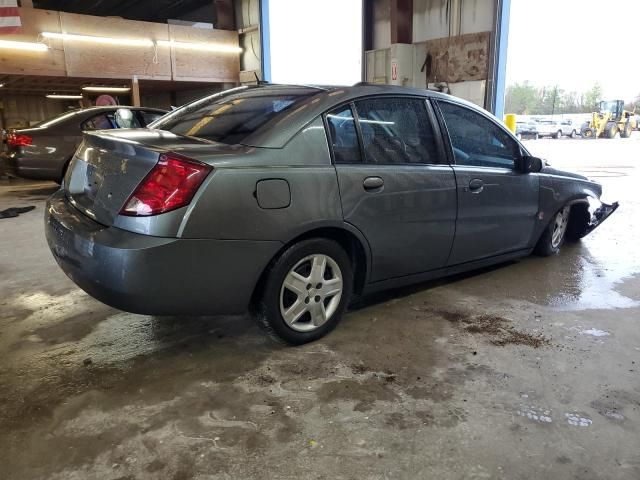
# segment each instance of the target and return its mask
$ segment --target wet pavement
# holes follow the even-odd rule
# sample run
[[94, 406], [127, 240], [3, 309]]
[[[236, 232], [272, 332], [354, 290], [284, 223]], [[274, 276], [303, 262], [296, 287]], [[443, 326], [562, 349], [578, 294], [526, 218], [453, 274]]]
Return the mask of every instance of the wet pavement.
[[582, 172], [604, 183], [605, 199], [621, 201], [621, 209], [581, 243], [565, 246], [559, 257], [537, 257], [373, 297], [356, 304], [335, 332], [319, 342], [297, 348], [282, 347], [267, 339], [248, 318], [160, 318], [128, 314], [106, 307], [78, 290], [57, 267], [46, 246], [42, 230], [43, 203], [54, 185], [0, 180], [0, 209], [35, 204], [36, 210], [0, 223], [0, 479], [107, 479], [150, 478], [255, 479], [524, 478], [640, 479], [640, 190], [640, 134], [628, 140], [545, 140], [526, 142], [533, 154], [544, 156], [556, 166]]

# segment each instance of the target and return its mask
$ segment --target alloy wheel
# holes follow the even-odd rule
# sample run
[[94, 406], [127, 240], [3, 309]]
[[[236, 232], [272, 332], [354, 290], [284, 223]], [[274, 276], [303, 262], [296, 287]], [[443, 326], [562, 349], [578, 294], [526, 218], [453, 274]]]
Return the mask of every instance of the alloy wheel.
[[554, 222], [552, 237], [551, 243], [553, 248], [558, 248], [562, 242], [567, 228], [569, 218], [570, 210], [570, 206], [566, 206], [557, 213]]
[[302, 332], [307, 332], [317, 329], [328, 321], [334, 314], [338, 308], [343, 290], [343, 282], [342, 273], [337, 263], [330, 256], [322, 254], [313, 254], [302, 259], [293, 266], [285, 277], [280, 290], [280, 312], [287, 325], [294, 330]]

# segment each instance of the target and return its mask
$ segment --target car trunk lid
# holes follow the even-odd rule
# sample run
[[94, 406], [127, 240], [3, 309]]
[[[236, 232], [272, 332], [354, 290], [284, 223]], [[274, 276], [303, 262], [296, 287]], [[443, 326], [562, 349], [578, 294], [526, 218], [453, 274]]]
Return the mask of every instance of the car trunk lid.
[[144, 129], [132, 129], [119, 131], [103, 131], [86, 133], [82, 143], [76, 152], [65, 177], [64, 186], [67, 197], [76, 208], [102, 225], [111, 226], [133, 192], [154, 167], [163, 153], [172, 152], [192, 154], [205, 147], [209, 154], [213, 152], [226, 153], [234, 147], [191, 138], [178, 136], [163, 131]]

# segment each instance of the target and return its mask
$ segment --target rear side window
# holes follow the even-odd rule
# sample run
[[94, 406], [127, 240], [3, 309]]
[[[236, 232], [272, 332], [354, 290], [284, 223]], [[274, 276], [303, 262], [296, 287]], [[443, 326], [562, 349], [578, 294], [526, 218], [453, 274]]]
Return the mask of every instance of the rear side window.
[[84, 122], [81, 126], [82, 130], [92, 130], [111, 129], [115, 128], [106, 113], [101, 113], [94, 116]]
[[151, 125], [151, 128], [166, 130], [178, 135], [191, 136], [228, 144], [242, 143], [247, 137], [278, 116], [291, 109], [308, 98], [318, 93], [318, 89], [301, 87], [257, 87], [253, 88], [243, 88], [203, 98], [170, 113]]
[[361, 157], [358, 136], [352, 111], [350, 106], [346, 105], [331, 112], [326, 115], [326, 119], [333, 151], [335, 163], [361, 163]]
[[456, 164], [463, 165], [487, 167], [514, 168], [520, 150], [518, 144], [500, 127], [482, 115], [466, 107], [446, 102], [438, 102], [441, 111], [448, 131], [454, 154]]
[[438, 153], [433, 129], [427, 114], [425, 99], [401, 98], [373, 98], [359, 101], [355, 103], [357, 115], [361, 130], [365, 162], [372, 164], [423, 164], [438, 163]]

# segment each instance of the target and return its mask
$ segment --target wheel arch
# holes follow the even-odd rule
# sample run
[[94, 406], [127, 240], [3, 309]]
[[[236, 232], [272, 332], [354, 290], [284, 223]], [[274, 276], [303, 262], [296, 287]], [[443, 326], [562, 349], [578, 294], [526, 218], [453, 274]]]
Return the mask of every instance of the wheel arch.
[[564, 202], [556, 204], [553, 211], [545, 220], [543, 224], [543, 228], [539, 229], [535, 237], [535, 242], [533, 242], [533, 246], [537, 245], [545, 231], [553, 220], [559, 211], [566, 206], [571, 206], [569, 221], [571, 225], [572, 218], [580, 218], [584, 216], [584, 211], [587, 214], [585, 228], [590, 219], [589, 210], [589, 198], [593, 198], [597, 200], [597, 196], [589, 193], [581, 192], [583, 193], [577, 193], [571, 197], [567, 198]]
[[347, 223], [339, 224], [318, 225], [297, 234], [284, 243], [282, 247], [276, 252], [264, 268], [257, 281], [251, 296], [251, 309], [255, 305], [260, 296], [270, 269], [277, 259], [291, 246], [301, 241], [313, 238], [324, 238], [336, 241], [346, 252], [352, 261], [354, 272], [354, 279], [353, 292], [360, 295], [369, 279], [371, 260], [370, 247], [363, 234], [355, 227]]

